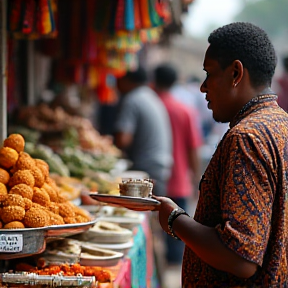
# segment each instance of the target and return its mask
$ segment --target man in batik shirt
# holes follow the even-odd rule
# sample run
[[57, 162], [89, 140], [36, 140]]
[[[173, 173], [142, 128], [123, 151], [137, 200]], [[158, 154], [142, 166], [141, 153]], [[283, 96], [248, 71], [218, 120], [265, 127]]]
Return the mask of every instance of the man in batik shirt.
[[208, 39], [210, 44], [205, 54], [204, 67], [207, 75], [200, 89], [205, 96], [214, 118], [217, 122], [230, 123], [230, 128], [219, 144], [200, 182], [200, 196], [194, 218], [190, 217], [170, 199], [165, 197], [154, 197], [162, 203], [158, 207], [160, 224], [165, 231], [184, 242], [186, 246], [182, 266], [182, 287], [280, 287], [288, 287], [287, 254], [288, 232], [288, 189], [288, 115], [277, 105], [277, 96], [270, 88], [276, 65], [276, 56], [273, 46], [266, 33], [258, 27], [249, 23], [237, 22], [219, 28], [211, 33]]

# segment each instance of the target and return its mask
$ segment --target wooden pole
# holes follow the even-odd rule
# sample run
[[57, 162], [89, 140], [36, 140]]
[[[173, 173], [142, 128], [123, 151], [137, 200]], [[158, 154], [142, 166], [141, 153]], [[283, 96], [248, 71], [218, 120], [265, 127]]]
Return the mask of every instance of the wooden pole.
[[7, 30], [6, 26], [7, 12], [7, 0], [0, 0], [0, 56], [0, 65], [1, 69], [0, 86], [0, 145], [1, 147], [3, 142], [7, 135]]

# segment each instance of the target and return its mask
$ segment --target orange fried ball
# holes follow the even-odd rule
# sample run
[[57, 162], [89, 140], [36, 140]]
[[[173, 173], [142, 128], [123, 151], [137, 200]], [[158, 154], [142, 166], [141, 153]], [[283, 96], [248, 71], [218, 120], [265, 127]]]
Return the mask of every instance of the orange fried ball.
[[32, 203], [34, 203], [30, 200], [26, 198], [22, 198], [24, 199], [25, 206], [25, 210], [29, 210], [32, 206]]
[[58, 203], [52, 202], [50, 202], [49, 208], [48, 206], [49, 211], [53, 212], [54, 214], [58, 214], [59, 216], [59, 207]]
[[32, 202], [32, 208], [43, 209], [41, 210], [45, 209], [43, 210], [48, 211], [47, 208], [37, 203]]
[[18, 221], [13, 221], [11, 222], [10, 222], [6, 224], [5, 224], [3, 228], [6, 229], [20, 229], [25, 228], [24, 224], [22, 222]]
[[26, 212], [25, 216], [23, 221], [25, 226], [28, 227], [34, 228], [48, 226], [50, 223], [50, 218], [47, 212], [45, 212], [45, 210], [33, 207], [27, 211]]
[[[63, 203], [59, 203], [59, 215], [63, 217], [63, 218], [66, 217], [75, 217], [75, 213], [73, 208], [72, 207], [69, 203], [70, 202], [67, 202]], [[65, 219], [64, 220], [65, 222]]]
[[25, 214], [25, 209], [19, 206], [5, 206], [7, 207], [3, 207], [1, 211], [1, 217], [3, 222], [6, 223], [12, 222], [15, 221], [20, 221], [24, 218]]
[[13, 194], [8, 194], [7, 198], [2, 202], [3, 207], [14, 206], [18, 206], [22, 208], [25, 208], [25, 204], [24, 199], [21, 195]]
[[63, 219], [66, 225], [67, 224], [74, 224], [78, 223], [75, 217], [63, 217]]
[[15, 165], [18, 159], [18, 152], [15, 150], [9, 147], [3, 147], [1, 148], [0, 149], [0, 166], [4, 167], [4, 168], [8, 169]]
[[54, 181], [51, 177], [47, 177], [46, 182], [48, 184], [55, 190], [58, 192], [59, 190], [59, 188], [56, 183], [55, 180]]
[[0, 168], [0, 182], [4, 184], [7, 184], [9, 182], [10, 176], [8, 172], [4, 169]]
[[4, 201], [7, 197], [8, 193], [7, 190], [6, 185], [5, 185], [2, 183], [0, 183], [0, 202]]
[[66, 203], [67, 201], [67, 200], [64, 196], [60, 194], [59, 196], [58, 194], [58, 203]]
[[34, 159], [37, 167], [41, 170], [43, 175], [45, 179], [49, 176], [49, 167], [48, 163], [41, 159]]
[[49, 195], [44, 189], [36, 187], [34, 187], [33, 192], [33, 196], [32, 200], [33, 202], [41, 205], [42, 206], [49, 207], [50, 205], [50, 199]]
[[21, 183], [14, 186], [10, 189], [9, 194], [16, 194], [21, 195], [21, 196], [30, 200], [32, 200], [33, 194], [33, 189], [32, 187], [27, 185], [28, 184]]
[[29, 170], [17, 170], [10, 179], [8, 185], [11, 187], [15, 186], [15, 185], [23, 183], [29, 186], [34, 187], [35, 182], [34, 178], [32, 174]]
[[9, 137], [4, 140], [4, 147], [9, 147], [17, 151], [18, 153], [24, 150], [25, 142], [25, 141], [22, 135], [20, 134], [10, 134]]
[[19, 157], [15, 165], [15, 167], [13, 167], [13, 172], [17, 171], [18, 170], [29, 170], [36, 166], [35, 161], [28, 153], [24, 152], [20, 152], [19, 155]]
[[44, 176], [41, 170], [36, 166], [34, 166], [34, 167], [30, 169], [30, 171], [34, 177], [35, 181], [35, 186], [40, 188], [44, 183]]
[[61, 225], [65, 224], [65, 223], [62, 217], [61, 216], [56, 214], [49, 211], [48, 214], [50, 218], [50, 225]]
[[4, 228], [3, 227], [3, 225], [1, 221], [0, 222], [0, 229]]
[[50, 198], [50, 200], [54, 202], [58, 202], [58, 194], [56, 190], [51, 186], [47, 183], [44, 183], [42, 187], [41, 188], [45, 190], [48, 194]]
[[88, 211], [85, 210], [80, 208], [81, 207], [76, 206], [74, 207], [74, 211], [76, 215], [77, 216], [81, 216], [87, 219], [88, 222], [89, 220], [90, 222], [91, 218]]
[[88, 218], [81, 215], [77, 215], [75, 218], [76, 222], [79, 223], [84, 223], [90, 221], [89, 219], [88, 221]]

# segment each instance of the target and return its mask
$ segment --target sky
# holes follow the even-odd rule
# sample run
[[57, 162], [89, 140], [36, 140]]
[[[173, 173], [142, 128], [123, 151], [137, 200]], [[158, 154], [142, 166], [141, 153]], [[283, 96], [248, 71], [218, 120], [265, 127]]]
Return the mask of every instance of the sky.
[[218, 27], [229, 23], [232, 21], [232, 17], [241, 11], [243, 0], [195, 0], [189, 7], [189, 12], [183, 15], [182, 18], [184, 33], [191, 36], [196, 37], [207, 37], [208, 33], [210, 33], [211, 27], [214, 29]]

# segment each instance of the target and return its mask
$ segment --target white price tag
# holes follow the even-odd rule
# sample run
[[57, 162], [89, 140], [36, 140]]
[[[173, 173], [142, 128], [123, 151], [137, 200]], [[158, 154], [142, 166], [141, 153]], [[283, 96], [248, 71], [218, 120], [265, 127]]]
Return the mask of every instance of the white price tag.
[[23, 248], [23, 235], [21, 234], [0, 234], [0, 252], [9, 253], [21, 252]]

